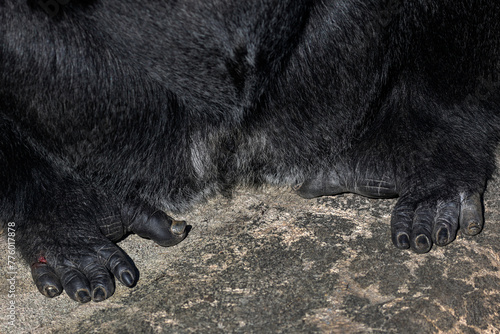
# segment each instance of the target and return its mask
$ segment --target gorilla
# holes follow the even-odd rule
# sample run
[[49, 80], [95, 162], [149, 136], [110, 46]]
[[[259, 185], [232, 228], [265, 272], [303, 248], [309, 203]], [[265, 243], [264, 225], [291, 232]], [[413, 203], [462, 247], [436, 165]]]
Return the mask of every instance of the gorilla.
[[9, 236], [15, 236], [17, 250], [31, 267], [34, 281], [41, 293], [50, 298], [65, 292], [77, 302], [101, 301], [113, 295], [115, 278], [129, 288], [137, 282], [138, 270], [116, 242], [132, 232], [166, 247], [179, 243], [189, 230], [185, 222], [171, 219], [165, 212], [174, 216], [214, 194], [229, 194], [235, 185], [254, 186], [269, 184], [288, 187], [307, 198], [350, 192], [375, 198], [399, 197], [391, 218], [392, 243], [399, 248], [425, 254], [433, 245], [444, 246], [453, 241], [459, 229], [468, 236], [479, 233], [483, 225], [482, 194], [495, 169], [495, 154], [500, 132], [500, 2], [488, 0], [146, 0], [0, 0], [0, 219]]

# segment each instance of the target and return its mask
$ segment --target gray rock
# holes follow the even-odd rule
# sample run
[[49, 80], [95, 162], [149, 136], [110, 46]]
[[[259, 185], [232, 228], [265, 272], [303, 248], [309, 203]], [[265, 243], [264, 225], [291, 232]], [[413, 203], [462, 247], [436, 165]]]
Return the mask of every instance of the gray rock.
[[[485, 198], [485, 230], [476, 237], [459, 236], [451, 245], [441, 248], [434, 246], [430, 253], [419, 255], [394, 248], [390, 240], [390, 213], [395, 200], [373, 200], [349, 194], [305, 201], [286, 189], [264, 189], [259, 191], [237, 190], [232, 199], [220, 197], [197, 207], [184, 217], [193, 227], [189, 235], [180, 245], [165, 249], [135, 236], [131, 236], [119, 245], [131, 256], [142, 274], [136, 288], [128, 289], [119, 285], [113, 298], [100, 303], [77, 304], [64, 295], [50, 300], [39, 294], [31, 280], [29, 269], [17, 259], [18, 268], [15, 285], [15, 297], [9, 298], [7, 243], [1, 242], [0, 258], [4, 280], [0, 283], [1, 333], [212, 333], [408, 333], [498, 333], [500, 329], [500, 224], [500, 182], [490, 182]], [[8, 323], [10, 300], [15, 300], [15, 328]]]

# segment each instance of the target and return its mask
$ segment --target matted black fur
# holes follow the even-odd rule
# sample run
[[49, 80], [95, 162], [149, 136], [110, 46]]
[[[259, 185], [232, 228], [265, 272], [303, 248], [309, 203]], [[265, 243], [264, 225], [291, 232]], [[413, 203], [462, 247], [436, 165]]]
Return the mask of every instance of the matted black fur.
[[186, 234], [184, 222], [172, 221], [162, 210], [180, 212], [212, 195], [230, 190], [237, 184], [256, 185], [267, 183], [293, 186], [300, 196], [311, 197], [351, 192], [377, 198], [400, 196], [392, 217], [392, 234], [394, 245], [421, 253], [429, 251], [433, 244], [445, 245], [454, 240], [458, 228], [471, 235], [479, 233], [483, 224], [481, 196], [494, 170], [494, 152], [500, 135], [500, 2], [488, 0], [168, 0], [161, 1], [99, 0], [92, 1], [44, 0], [34, 1], [0, 0], [0, 219], [15, 228], [17, 247], [32, 269], [33, 277], [40, 291], [51, 298], [66, 290], [70, 297], [81, 302], [104, 300], [114, 293], [113, 276], [129, 287], [135, 284], [138, 274], [132, 262], [114, 243], [128, 233], [136, 233], [166, 246], [178, 243]]

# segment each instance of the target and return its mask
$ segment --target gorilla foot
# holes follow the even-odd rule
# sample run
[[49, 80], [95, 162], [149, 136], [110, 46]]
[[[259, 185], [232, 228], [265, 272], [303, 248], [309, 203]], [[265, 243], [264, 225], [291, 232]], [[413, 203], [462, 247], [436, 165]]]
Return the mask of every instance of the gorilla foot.
[[32, 277], [39, 291], [44, 295], [50, 298], [60, 295], [64, 289], [71, 299], [83, 303], [91, 301], [100, 302], [110, 297], [115, 291], [115, 278], [127, 287], [132, 287], [138, 281], [139, 273], [132, 261], [114, 242], [121, 239], [128, 233], [135, 233], [143, 237], [151, 239], [163, 246], [172, 246], [183, 240], [187, 233], [185, 222], [172, 220], [163, 211], [157, 210], [143, 203], [125, 206], [119, 211], [103, 196], [90, 192], [75, 199], [66, 198], [67, 206], [41, 205], [35, 215], [19, 221], [19, 234], [24, 242], [20, 251], [31, 266]]
[[[431, 249], [433, 244], [444, 246], [452, 242], [455, 238], [459, 228], [466, 235], [477, 235], [483, 228], [483, 207], [480, 193], [458, 193], [454, 198], [442, 200], [416, 200], [411, 195], [400, 198], [393, 211], [391, 219], [392, 239], [395, 246], [401, 249], [406, 249], [410, 248], [417, 253], [426, 253]], [[327, 173], [320, 173], [315, 177], [307, 180], [294, 189], [301, 197], [310, 198], [335, 195], [350, 192], [373, 198], [386, 198], [397, 197], [399, 192], [395, 178], [370, 170], [360, 171], [358, 167], [354, 172], [346, 168], [341, 168], [337, 168]]]
[[392, 238], [394, 245], [401, 249], [406, 249], [410, 248], [417, 253], [425, 253], [429, 251], [434, 243], [439, 246], [444, 246], [453, 241], [459, 228], [467, 235], [476, 235], [481, 231], [483, 224], [483, 213], [482, 208], [481, 195], [477, 193], [471, 194], [462, 193], [453, 199], [419, 203], [406, 198], [401, 198], [394, 209], [391, 220]]
[[[47, 253], [47, 257], [41, 254], [31, 266], [32, 277], [39, 291], [44, 295], [50, 298], [57, 296], [65, 290], [69, 297], [74, 300], [83, 303], [91, 301], [98, 302], [102, 301], [113, 295], [115, 289], [114, 276], [124, 285], [128, 287], [135, 285], [138, 277], [138, 272], [134, 265], [124, 252], [105, 238], [91, 238], [90, 242], [67, 245], [55, 252], [48, 250], [39, 253]], [[77, 247], [85, 247], [78, 250]]]

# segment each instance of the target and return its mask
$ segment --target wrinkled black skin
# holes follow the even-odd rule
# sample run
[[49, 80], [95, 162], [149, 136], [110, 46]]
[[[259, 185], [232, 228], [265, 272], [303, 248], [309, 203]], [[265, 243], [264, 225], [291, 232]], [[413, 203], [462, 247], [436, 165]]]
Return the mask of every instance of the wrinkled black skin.
[[128, 1], [71, 1], [51, 17], [34, 1], [0, 0], [0, 219], [5, 222], [15, 222], [17, 248], [32, 268], [33, 277], [40, 291], [51, 298], [65, 290], [70, 297], [81, 302], [104, 300], [114, 293], [114, 276], [128, 287], [134, 285], [139, 275], [133, 263], [114, 243], [129, 233], [136, 233], [166, 246], [178, 243], [186, 234], [183, 223], [173, 222], [159, 209], [180, 212], [216, 193], [230, 191], [235, 184], [258, 185], [266, 183], [293, 186], [301, 196], [312, 197], [350, 192], [377, 198], [400, 196], [392, 217], [392, 239], [397, 247], [427, 253], [433, 244], [446, 245], [454, 239], [458, 228], [473, 236], [483, 227], [481, 196], [493, 170], [500, 123], [499, 63], [500, 55], [500, 4], [489, 0], [430, 0], [390, 1], [374, 0]]

